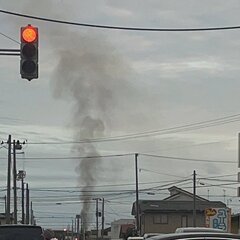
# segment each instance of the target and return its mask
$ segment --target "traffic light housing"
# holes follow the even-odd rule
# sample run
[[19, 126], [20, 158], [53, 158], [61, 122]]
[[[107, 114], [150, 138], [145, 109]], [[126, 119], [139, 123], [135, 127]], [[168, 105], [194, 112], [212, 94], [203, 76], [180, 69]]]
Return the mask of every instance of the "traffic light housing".
[[38, 42], [39, 40], [38, 29], [39, 28], [28, 25], [24, 27], [21, 27], [21, 34], [20, 39], [21, 37], [20, 58], [20, 73], [22, 78], [30, 80], [38, 78]]

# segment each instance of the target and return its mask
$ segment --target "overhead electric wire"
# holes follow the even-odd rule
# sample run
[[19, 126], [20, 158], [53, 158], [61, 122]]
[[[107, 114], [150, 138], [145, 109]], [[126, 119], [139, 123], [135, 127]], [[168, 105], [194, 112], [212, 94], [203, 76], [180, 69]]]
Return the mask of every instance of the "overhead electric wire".
[[[64, 189], [68, 188], [80, 189], [78, 190], [60, 190], [62, 189], [61, 187], [45, 188], [29, 188], [34, 192], [59, 192], [74, 193], [78, 192], [79, 193], [81, 192], [81, 188], [85, 188], [86, 189], [86, 186], [78, 186], [80, 187], [63, 187]], [[91, 185], [87, 186], [89, 188], [109, 187], [117, 187], [130, 186], [134, 186], [137, 184], [135, 183], [131, 183], [127, 184], [119, 184], [101, 185], [103, 186], [97, 185]], [[168, 180], [161, 180], [161, 181], [143, 182], [139, 182], [139, 186], [142, 185], [146, 185], [160, 183], [167, 183], [170, 181]], [[7, 188], [3, 189], [6, 190]]]
[[[128, 197], [135, 193], [135, 190], [131, 191], [128, 192], [130, 193], [127, 193], [122, 194], [120, 193], [116, 194], [112, 194], [112, 198], [106, 198], [105, 198], [107, 203], [108, 202], [110, 201], [110, 204], [112, 200], [117, 199], [117, 200]], [[226, 183], [222, 184], [213, 184], [202, 186], [196, 186], [196, 188], [200, 188], [207, 187], [207, 188], [212, 187], [219, 187], [224, 186], [225, 188], [230, 185], [234, 184], [240, 184], [238, 183]], [[39, 205], [44, 206], [41, 204], [49, 204], [51, 203], [55, 205], [57, 201], [47, 200], [47, 196], [45, 200], [45, 201], [37, 201], [33, 200], [33, 203]], [[64, 201], [63, 199], [59, 198], [58, 199], [61, 204], [77, 204], [82, 203], [84, 202], [80, 200], [72, 201]], [[163, 185], [161, 189], [159, 188], [152, 189], [152, 191], [157, 190], [168, 190], [168, 187], [163, 188]], [[192, 189], [192, 186], [187, 187], [187, 186], [182, 189]], [[94, 204], [94, 202], [90, 201], [87, 202]], [[142, 193], [142, 191], [139, 191], [139, 193]], [[190, 179], [187, 181], [191, 180], [192, 182], [192, 179]], [[92, 197], [93, 197], [93, 195], [89, 195]], [[106, 195], [103, 196], [106, 197]], [[173, 184], [168, 184], [171, 185]], [[234, 189], [236, 188], [231, 188]], [[144, 190], [146, 190], [145, 188]], [[127, 196], [125, 195], [127, 194]], [[107, 196], [109, 197], [109, 195]], [[120, 196], [121, 195], [123, 196]]]
[[208, 142], [201, 143], [191, 144], [181, 145], [174, 147], [163, 148], [157, 149], [156, 148], [153, 150], [149, 150], [146, 152], [150, 153], [167, 151], [169, 150], [180, 149], [192, 147], [197, 147], [206, 145], [217, 144], [222, 143], [226, 143], [230, 141], [235, 141], [235, 138], [232, 138], [227, 140], [222, 141]]
[[151, 157], [158, 158], [172, 159], [173, 160], [186, 161], [203, 162], [214, 163], [231, 164], [237, 164], [237, 161], [223, 161], [217, 160], [201, 159], [187, 158], [179, 157], [165, 156], [161, 155], [157, 155], [141, 153], [140, 155], [139, 153], [139, 155]]
[[18, 157], [18, 160], [22, 159], [23, 160], [45, 160], [43, 159], [47, 160], [50, 159], [54, 160], [54, 159], [58, 160], [71, 159], [82, 159], [82, 158], [86, 159], [103, 158], [118, 157], [131, 156], [132, 156], [136, 153], [127, 153], [123, 154], [116, 154], [104, 155], [100, 155], [84, 156], [74, 156], [70, 157], [72, 156], [60, 157], [22, 157], [24, 158]]
[[230, 123], [240, 121], [240, 114], [233, 114], [235, 115], [231, 115], [219, 118], [192, 123], [179, 126], [162, 129], [149, 131], [138, 133], [129, 134], [116, 136], [87, 139], [83, 139], [78, 141], [60, 142], [28, 142], [28, 144], [76, 144], [81, 143], [100, 142], [119, 141], [133, 139], [147, 137], [162, 135], [170, 134], [188, 131], [196, 130], [209, 127], [213, 127]]
[[[46, 199], [43, 198], [41, 199], [36, 196], [32, 197], [34, 200], [35, 198], [37, 199], [33, 202], [37, 204], [42, 203], [40, 204], [55, 203], [60, 202], [63, 204], [77, 204], [85, 202], [82, 200], [84, 199], [72, 201], [67, 200], [62, 202], [59, 195], [57, 199], [52, 199], [48, 201], [46, 201], [48, 197], [46, 195]], [[191, 181], [193, 179], [183, 179], [185, 180], [176, 181], [178, 180], [173, 181], [169, 181], [168, 184], [167, 184], [156, 186], [149, 188], [139, 189], [139, 194], [144, 193], [145, 193], [148, 191], [153, 191], [158, 190], [158, 191], [162, 190], [166, 190], [169, 188], [166, 186], [169, 186], [173, 184], [175, 184], [177, 185], [187, 181]], [[131, 190], [127, 190], [121, 191], [123, 190], [117, 191], [119, 192], [114, 191], [103, 194], [100, 194], [107, 200], [113, 200], [111, 199], [107, 199], [107, 197], [111, 197], [116, 196], [124, 196], [128, 195], [129, 196], [135, 193], [136, 190], [134, 189], [129, 189]], [[92, 193], [86, 196], [93, 198], [93, 197]], [[94, 204], [94, 202], [87, 200], [89, 202]], [[87, 195], [82, 195], [82, 197], [87, 197], [85, 196]], [[103, 190], [102, 193], [104, 192]]]
[[[221, 178], [219, 177], [223, 178], [222, 177], [237, 176], [237, 173], [233, 174], [218, 175], [209, 177], [199, 177], [197, 178], [201, 180], [204, 179], [208, 179]], [[198, 174], [198, 176], [202, 176], [200, 175]]]
[[240, 29], [240, 26], [233, 26], [217, 27], [213, 27], [193, 28], [153, 28], [133, 27], [113, 26], [109, 25], [91, 24], [83, 23], [68, 21], [60, 20], [49, 18], [42, 17], [31, 15], [24, 14], [10, 11], [5, 11], [7, 10], [0, 9], [0, 13], [2, 13], [15, 16], [20, 17], [38, 20], [41, 21], [49, 22], [61, 24], [71, 25], [85, 27], [94, 28], [107, 29], [116, 30], [137, 31], [158, 32], [187, 32], [208, 31], [218, 31], [229, 30]]
[[0, 31], [0, 35], [1, 35], [14, 42], [19, 44], [21, 43], [16, 40], [1, 32]]
[[164, 173], [151, 170], [143, 168], [139, 168], [139, 172], [143, 171], [155, 173], [160, 175], [164, 175], [174, 177], [181, 178], [185, 178], [187, 177], [183, 177], [171, 174]]
[[[210, 184], [206, 185], [196, 186], [196, 188], [202, 188], [217, 187], [226, 186], [239, 184], [239, 182], [232, 182], [230, 183], [216, 184]], [[231, 187], [233, 188], [229, 187], [228, 188], [232, 189], [236, 189], [236, 187]], [[187, 188], [193, 188], [191, 187], [184, 187]]]
[[[33, 159], [40, 160], [57, 160], [62, 159], [60, 160], [66, 159], [64, 160], [75, 159], [91, 159], [102, 158], [115, 157], [132, 156], [136, 154], [134, 153], [126, 153], [128, 154], [102, 155], [89, 156], [85, 156], [63, 157], [30, 157], [18, 158], [18, 160], [22, 159], [25, 160], [29, 159], [30, 160], [35, 160]], [[184, 161], [206, 162], [213, 163], [234, 164], [238, 163], [236, 162], [238, 161], [225, 161], [219, 160], [203, 159], [185, 158], [184, 157], [170, 156], [159, 155], [144, 153], [138, 153], [139, 156], [144, 156], [158, 158], [162, 158], [175, 160]]]

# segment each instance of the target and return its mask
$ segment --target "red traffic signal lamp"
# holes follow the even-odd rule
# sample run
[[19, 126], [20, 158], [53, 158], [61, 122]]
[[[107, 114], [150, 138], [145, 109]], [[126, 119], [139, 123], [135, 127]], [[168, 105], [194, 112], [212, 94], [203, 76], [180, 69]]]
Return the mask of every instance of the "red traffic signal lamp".
[[39, 42], [38, 28], [30, 25], [23, 27], [21, 27], [21, 34], [20, 39], [21, 37], [20, 60], [20, 73], [22, 78], [30, 80], [38, 78], [38, 40]]

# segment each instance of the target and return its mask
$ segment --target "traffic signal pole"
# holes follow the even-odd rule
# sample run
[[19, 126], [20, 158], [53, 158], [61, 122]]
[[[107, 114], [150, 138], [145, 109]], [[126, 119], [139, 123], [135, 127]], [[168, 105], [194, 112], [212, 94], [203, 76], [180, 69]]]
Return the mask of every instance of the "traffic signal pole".
[[0, 49], [0, 55], [9, 56], [20, 56], [20, 49]]

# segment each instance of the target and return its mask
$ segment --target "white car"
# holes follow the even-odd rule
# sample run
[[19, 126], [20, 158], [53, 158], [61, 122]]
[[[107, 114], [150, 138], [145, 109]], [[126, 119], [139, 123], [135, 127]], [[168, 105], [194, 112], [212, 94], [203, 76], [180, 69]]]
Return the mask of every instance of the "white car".
[[193, 232], [224, 232], [224, 230], [220, 229], [213, 228], [201, 227], [183, 227], [181, 228], [177, 228], [175, 232], [176, 233], [186, 233], [190, 232], [188, 233]]
[[164, 233], [145, 233], [143, 236], [144, 239], [150, 238], [150, 237], [162, 235]]
[[150, 238], [150, 240], [238, 240], [240, 239], [240, 235], [223, 232], [202, 232], [198, 231], [200, 232], [184, 232], [178, 233], [164, 234], [160, 236], [155, 236]]

